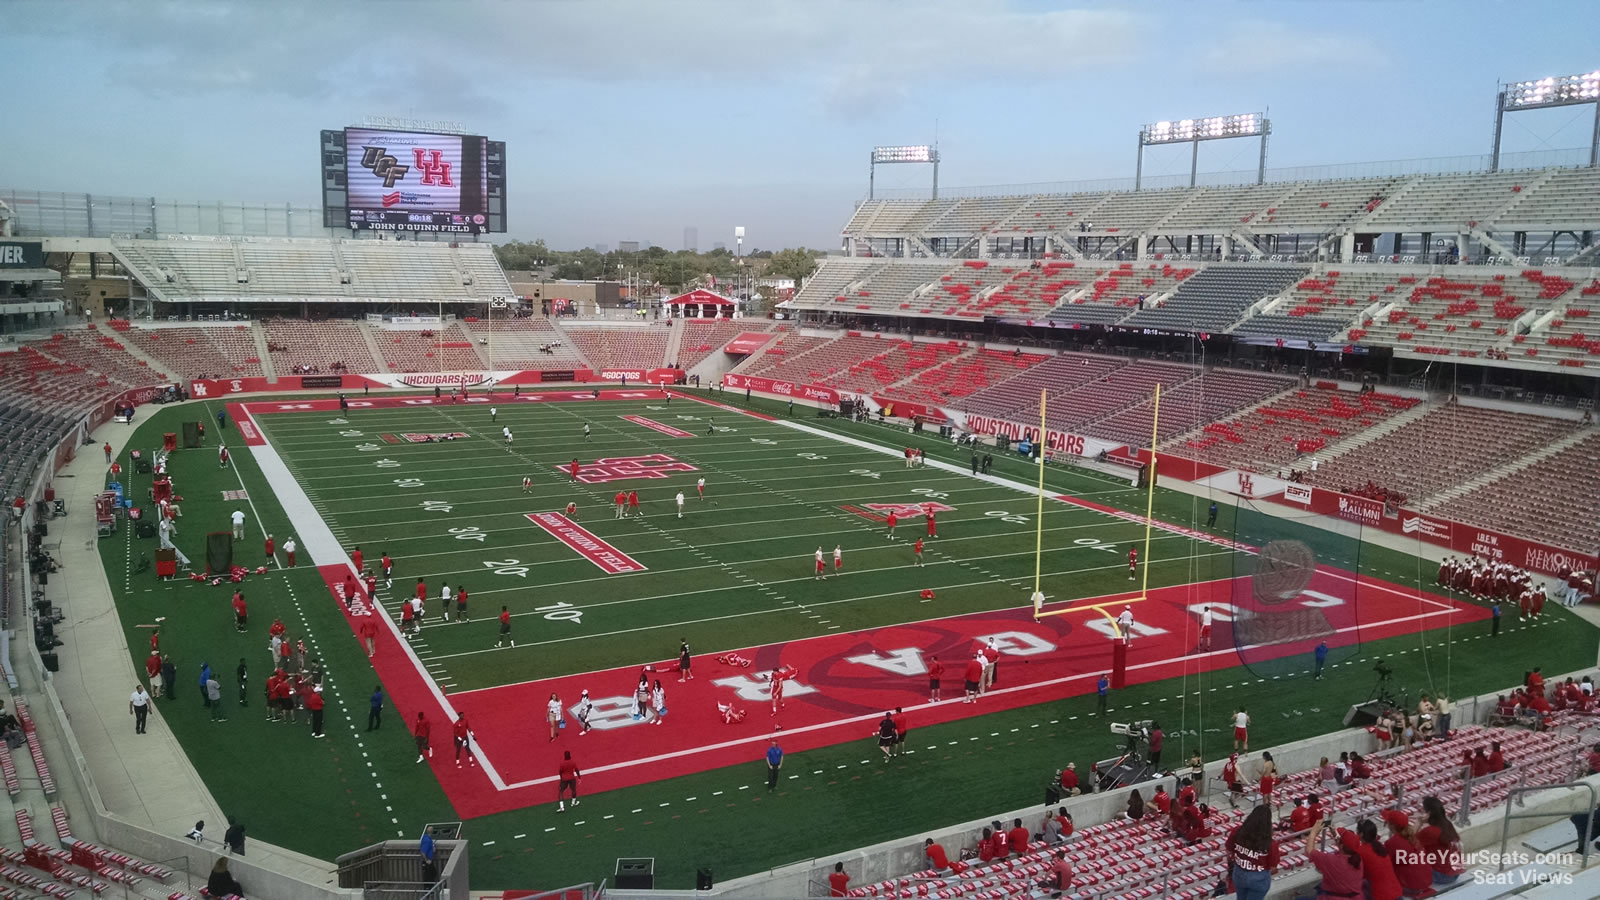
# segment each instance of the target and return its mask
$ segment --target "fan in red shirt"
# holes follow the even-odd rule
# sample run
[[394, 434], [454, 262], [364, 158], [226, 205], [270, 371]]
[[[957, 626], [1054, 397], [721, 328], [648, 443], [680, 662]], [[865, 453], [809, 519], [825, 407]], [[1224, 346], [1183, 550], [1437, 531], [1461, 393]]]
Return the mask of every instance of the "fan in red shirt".
[[388, 554], [384, 553], [380, 561], [381, 568], [387, 585], [392, 585], [392, 561]]
[[363, 570], [363, 564], [364, 556], [359, 546], [357, 546], [352, 550], [351, 558], [355, 569], [358, 573]]
[[945, 666], [939, 661], [937, 656], [931, 656], [927, 665], [930, 682], [930, 700], [936, 702], [941, 699], [941, 677]]
[[898, 515], [892, 510], [888, 513], [886, 521], [888, 538], [893, 541], [895, 531], [898, 521]]
[[932, 838], [926, 838], [924, 846], [924, 854], [929, 864], [929, 868], [940, 873], [951, 866], [946, 852], [942, 845], [934, 842]]
[[427, 720], [424, 712], [419, 710], [412, 726], [412, 732], [418, 752], [417, 763], [421, 763], [426, 758], [432, 758], [432, 753], [429, 740], [432, 725]]
[[630, 491], [628, 495], [628, 504], [631, 515], [639, 516], [639, 501], [637, 491]]
[[269, 533], [265, 540], [265, 555], [268, 561], [275, 559], [275, 542], [273, 537]]
[[975, 657], [967, 662], [965, 674], [965, 697], [964, 702], [971, 703], [976, 702], [984, 671], [984, 665]]
[[1077, 796], [1080, 792], [1079, 780], [1075, 770], [1075, 763], [1069, 762], [1066, 768], [1060, 772], [1060, 785], [1064, 796]]
[[844, 870], [842, 862], [837, 862], [833, 872], [829, 874], [828, 878], [830, 889], [830, 897], [848, 897], [848, 885], [850, 877]]
[[157, 651], [159, 647], [159, 629], [154, 629], [151, 633], [149, 641], [150, 649], [153, 652]]
[[151, 694], [155, 697], [161, 697], [163, 688], [161, 673], [162, 663], [160, 654], [153, 651], [146, 659], [145, 666], [151, 686]]
[[361, 616], [358, 626], [358, 632], [369, 658], [375, 656], [375, 640], [378, 633], [378, 628], [374, 615]]
[[465, 713], [458, 713], [458, 717], [453, 726], [453, 732], [455, 752], [455, 765], [460, 768], [462, 754], [464, 750], [472, 767], [476, 767], [476, 760], [471, 748], [471, 730], [467, 722]]
[[1028, 852], [1031, 835], [1030, 830], [1024, 827], [1020, 818], [1015, 818], [1012, 829], [1008, 832], [1007, 841], [1010, 851], [1014, 855], [1021, 855]]
[[1157, 785], [1155, 790], [1150, 799], [1150, 805], [1154, 807], [1161, 815], [1166, 816], [1170, 814], [1172, 810], [1172, 797], [1167, 793], [1164, 785]]
[[619, 491], [614, 498], [614, 502], [616, 510], [616, 518], [624, 518], [627, 501], [627, 496], [625, 492]]
[[570, 791], [572, 800], [574, 806], [578, 805], [578, 782], [581, 777], [581, 772], [573, 761], [571, 755], [571, 751], [564, 751], [564, 757], [558, 768], [558, 812], [564, 811], [566, 794]]
[[425, 583], [423, 579], [419, 578], [415, 588], [415, 596], [419, 603], [426, 601], [427, 591]]
[[1412, 896], [1421, 896], [1432, 889], [1432, 868], [1425, 860], [1406, 813], [1395, 809], [1385, 809], [1379, 814], [1391, 833], [1384, 844], [1388, 851], [1395, 875], [1404, 892]]
[[578, 475], [580, 466], [578, 461], [575, 457], [569, 465], [570, 483], [576, 483], [578, 479]]
[[937, 530], [935, 512], [931, 505], [925, 507], [926, 530], [928, 537], [937, 537]]
[[1129, 561], [1129, 580], [1134, 580], [1137, 571], [1138, 551], [1136, 547], [1130, 548], [1128, 559]]
[[232, 605], [236, 618], [236, 630], [240, 632], [246, 631], [247, 627], [247, 605], [242, 592], [236, 592], [233, 597]]

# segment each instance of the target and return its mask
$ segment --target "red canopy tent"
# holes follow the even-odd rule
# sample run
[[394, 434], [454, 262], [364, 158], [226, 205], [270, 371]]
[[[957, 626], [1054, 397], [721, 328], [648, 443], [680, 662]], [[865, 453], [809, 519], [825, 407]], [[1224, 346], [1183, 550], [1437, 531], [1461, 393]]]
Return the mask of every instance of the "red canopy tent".
[[736, 301], [730, 298], [705, 289], [697, 289], [665, 301], [669, 317], [678, 318], [733, 318], [737, 310]]

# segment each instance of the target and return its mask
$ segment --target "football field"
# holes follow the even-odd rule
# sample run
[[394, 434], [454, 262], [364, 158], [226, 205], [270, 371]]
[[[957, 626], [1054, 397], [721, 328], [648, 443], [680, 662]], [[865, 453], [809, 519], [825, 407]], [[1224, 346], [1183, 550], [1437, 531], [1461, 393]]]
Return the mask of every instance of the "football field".
[[[1094, 472], [1047, 466], [1040, 568], [1049, 617], [1033, 619], [1037, 468], [1014, 454], [994, 456], [994, 478], [972, 477], [968, 452], [934, 436], [789, 412], [781, 402], [610, 390], [436, 404], [428, 394], [350, 399], [267, 398], [162, 407], [137, 424], [129, 447], [153, 448], [185, 423], [231, 413], [205, 447], [173, 453], [169, 470], [184, 502], [176, 543], [200, 571], [240, 510], [247, 536], [230, 547], [244, 580], [158, 580], [148, 566], [157, 541], [125, 527], [98, 544], [130, 649], [129, 670], [141, 670], [153, 626], [183, 674], [177, 697], [158, 700], [156, 728], [171, 729], [221, 807], [244, 818], [254, 837], [324, 858], [377, 840], [414, 835], [420, 823], [462, 819], [472, 842], [475, 888], [551, 887], [609, 876], [617, 856], [655, 855], [660, 886], [689, 887], [704, 863], [724, 879], [1034, 802], [1042, 779], [1070, 759], [1083, 768], [1118, 751], [1109, 723], [1159, 717], [1176, 753], [1225, 754], [1232, 710], [1249, 705], [1253, 745], [1269, 746], [1337, 728], [1345, 707], [1370, 695], [1374, 657], [1388, 660], [1404, 690], [1483, 691], [1516, 681], [1534, 655], [1550, 670], [1574, 669], [1590, 660], [1577, 633], [1590, 627], [1558, 608], [1489, 642], [1483, 608], [1430, 590], [1434, 567], [1404, 553], [1221, 502], [1217, 528], [1206, 528], [1207, 500], [1159, 488], [1150, 553], [1143, 552], [1146, 493]], [[260, 712], [271, 621], [306, 643], [330, 698], [327, 740]], [[1290, 598], [1256, 590], [1254, 547], [1279, 538], [1301, 539], [1317, 552], [1315, 575]], [[1111, 665], [1115, 616], [1127, 604], [1135, 618], [1125, 684], [1098, 713], [1093, 681]], [[965, 662], [991, 636], [1002, 650], [995, 686], [975, 705], [961, 702]], [[342, 602], [356, 546], [370, 570], [386, 550], [394, 560], [394, 587]], [[582, 815], [555, 810], [557, 762], [568, 749], [584, 772]], [[645, 664], [663, 684], [668, 712], [657, 726], [633, 717], [633, 692]], [[874, 735], [883, 711], [898, 706], [911, 723], [905, 759], [883, 760]], [[212, 719], [193, 683], [206, 661], [226, 672], [226, 722]], [[424, 626], [409, 643], [398, 634], [400, 603], [422, 578], [428, 599]], [[763, 753], [774, 726], [787, 755], [780, 784], [768, 794]], [[439, 598], [442, 583], [467, 589], [470, 622], [446, 622]], [[466, 712], [476, 743], [457, 768], [447, 718]], [[431, 723], [433, 758], [420, 763], [407, 724], [420, 710]], [[1334, 648], [1326, 679], [1310, 679], [1310, 648], [1321, 638]], [[543, 711], [555, 692], [569, 726], [550, 742]], [[593, 732], [579, 737], [573, 712], [584, 689], [594, 702]], [[612, 501], [619, 490], [638, 491], [641, 515], [617, 520]], [[237, 631], [227, 601], [237, 588], [250, 600], [249, 629]], [[120, 477], [129, 496], [143, 501], [152, 477], [129, 469]], [[764, 674], [791, 673], [775, 715]], [[900, 452], [908, 441], [928, 452], [928, 467], [908, 470]], [[1199, 640], [1200, 609], [1211, 605], [1217, 625], [1209, 648]], [[368, 719], [368, 696], [380, 683], [386, 696], [382, 724]], [[690, 642], [694, 680], [678, 681], [679, 641]], [[941, 702], [930, 702], [929, 674], [935, 655], [943, 665]], [[500, 607], [508, 608], [515, 647], [498, 647]], [[1141, 581], [1128, 581], [1127, 549], [1139, 545]], [[1255, 625], [1241, 653], [1233, 618]], [[215, 437], [226, 438], [234, 458], [220, 467]], [[815, 579], [814, 554], [821, 548], [828, 577]], [[936, 538], [927, 538], [927, 503], [935, 506]], [[925, 566], [912, 557], [915, 537], [925, 538]], [[892, 510], [900, 520], [892, 542], [884, 520]], [[357, 637], [376, 633], [371, 660]], [[746, 714], [725, 724], [718, 704]]]
[[[342, 413], [334, 401], [242, 405], [333, 540], [315, 547], [317, 528], [290, 512], [334, 596], [340, 596], [355, 548], [374, 572], [384, 554], [394, 559], [392, 586], [380, 582], [372, 608], [359, 595], [350, 607], [352, 628], [367, 611], [384, 623], [375, 665], [402, 712], [425, 709], [435, 722], [465, 713], [475, 729], [478, 766], [440, 771], [440, 781], [462, 815], [495, 813], [549, 800], [563, 749], [583, 746], [588, 791], [605, 790], [750, 760], [778, 728], [791, 752], [853, 740], [872, 730], [885, 709], [906, 708], [921, 726], [1091, 691], [1119, 636], [1111, 618], [1125, 607], [1134, 615], [1128, 678], [1149, 681], [1237, 662], [1226, 627], [1232, 616], [1264, 613], [1240, 586], [1238, 555], [1254, 552], [1215, 532], [1161, 522], [1145, 554], [1143, 519], [1099, 502], [1142, 497], [1125, 483], [1087, 473], [1071, 476], [1078, 489], [1040, 501], [1032, 485], [938, 463], [910, 468], [894, 449], [828, 432], [800, 420], [749, 415], [683, 395], [611, 390], [436, 402], [428, 397], [354, 403]], [[1324, 568], [1299, 602], [1316, 613], [1321, 635], [1337, 646], [1468, 621], [1483, 613], [1356, 573]], [[978, 704], [960, 702], [966, 662], [992, 638], [1002, 654], [1001, 681]], [[633, 697], [640, 675], [665, 689], [667, 716], [641, 716]], [[402, 636], [400, 607], [421, 586], [427, 613], [413, 635]], [[1215, 644], [1197, 645], [1200, 612], [1209, 606], [1221, 625]], [[544, 710], [554, 694], [569, 724], [551, 740]], [[578, 744], [577, 705], [587, 690], [594, 731]], [[1051, 616], [1035, 622], [1031, 602], [1036, 566]], [[466, 621], [440, 600], [445, 585], [468, 596]], [[1307, 655], [1316, 641], [1302, 635], [1267, 652]], [[931, 701], [929, 666], [943, 659], [942, 698]], [[693, 680], [681, 680], [677, 659], [683, 641], [691, 647]], [[772, 671], [786, 675], [781, 706], [771, 700]], [[1143, 558], [1130, 570], [1128, 552], [1137, 545]], [[619, 517], [617, 493], [632, 495]]]

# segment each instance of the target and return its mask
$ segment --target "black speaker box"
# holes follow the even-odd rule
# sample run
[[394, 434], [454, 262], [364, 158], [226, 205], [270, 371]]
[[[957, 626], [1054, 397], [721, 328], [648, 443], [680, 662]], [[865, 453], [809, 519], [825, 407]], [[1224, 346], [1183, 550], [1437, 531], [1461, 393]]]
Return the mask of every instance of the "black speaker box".
[[53, 651], [41, 653], [41, 659], [45, 668], [52, 673], [59, 672], [59, 661], [58, 654]]
[[617, 889], [638, 890], [653, 890], [653, 858], [618, 858], [613, 883]]
[[696, 890], [703, 891], [708, 891], [713, 890], [714, 886], [713, 874], [710, 868], [702, 867], [697, 869], [696, 878]]

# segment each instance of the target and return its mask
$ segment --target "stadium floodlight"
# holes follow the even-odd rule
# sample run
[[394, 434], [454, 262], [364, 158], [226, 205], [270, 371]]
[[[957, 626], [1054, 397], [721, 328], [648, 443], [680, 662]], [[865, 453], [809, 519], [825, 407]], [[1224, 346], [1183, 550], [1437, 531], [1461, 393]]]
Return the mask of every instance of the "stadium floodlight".
[[880, 164], [931, 164], [933, 168], [932, 197], [937, 200], [939, 154], [936, 146], [931, 145], [898, 146], [878, 147], [873, 149], [870, 156], [869, 187], [869, 199], [873, 198], [875, 187], [875, 167]]
[[1589, 167], [1600, 166], [1600, 69], [1587, 73], [1505, 83], [1498, 86], [1495, 127], [1490, 170], [1498, 172], [1500, 157], [1504, 115], [1508, 112], [1591, 104], [1596, 106]]
[[1251, 137], [1260, 137], [1261, 143], [1257, 183], [1263, 182], [1270, 121], [1264, 113], [1238, 114], [1166, 121], [1161, 121], [1143, 126], [1139, 134], [1135, 189], [1138, 190], [1142, 181], [1142, 160], [1145, 146], [1183, 143], [1193, 144], [1190, 186], [1195, 186], [1198, 160], [1198, 146], [1201, 141]]

